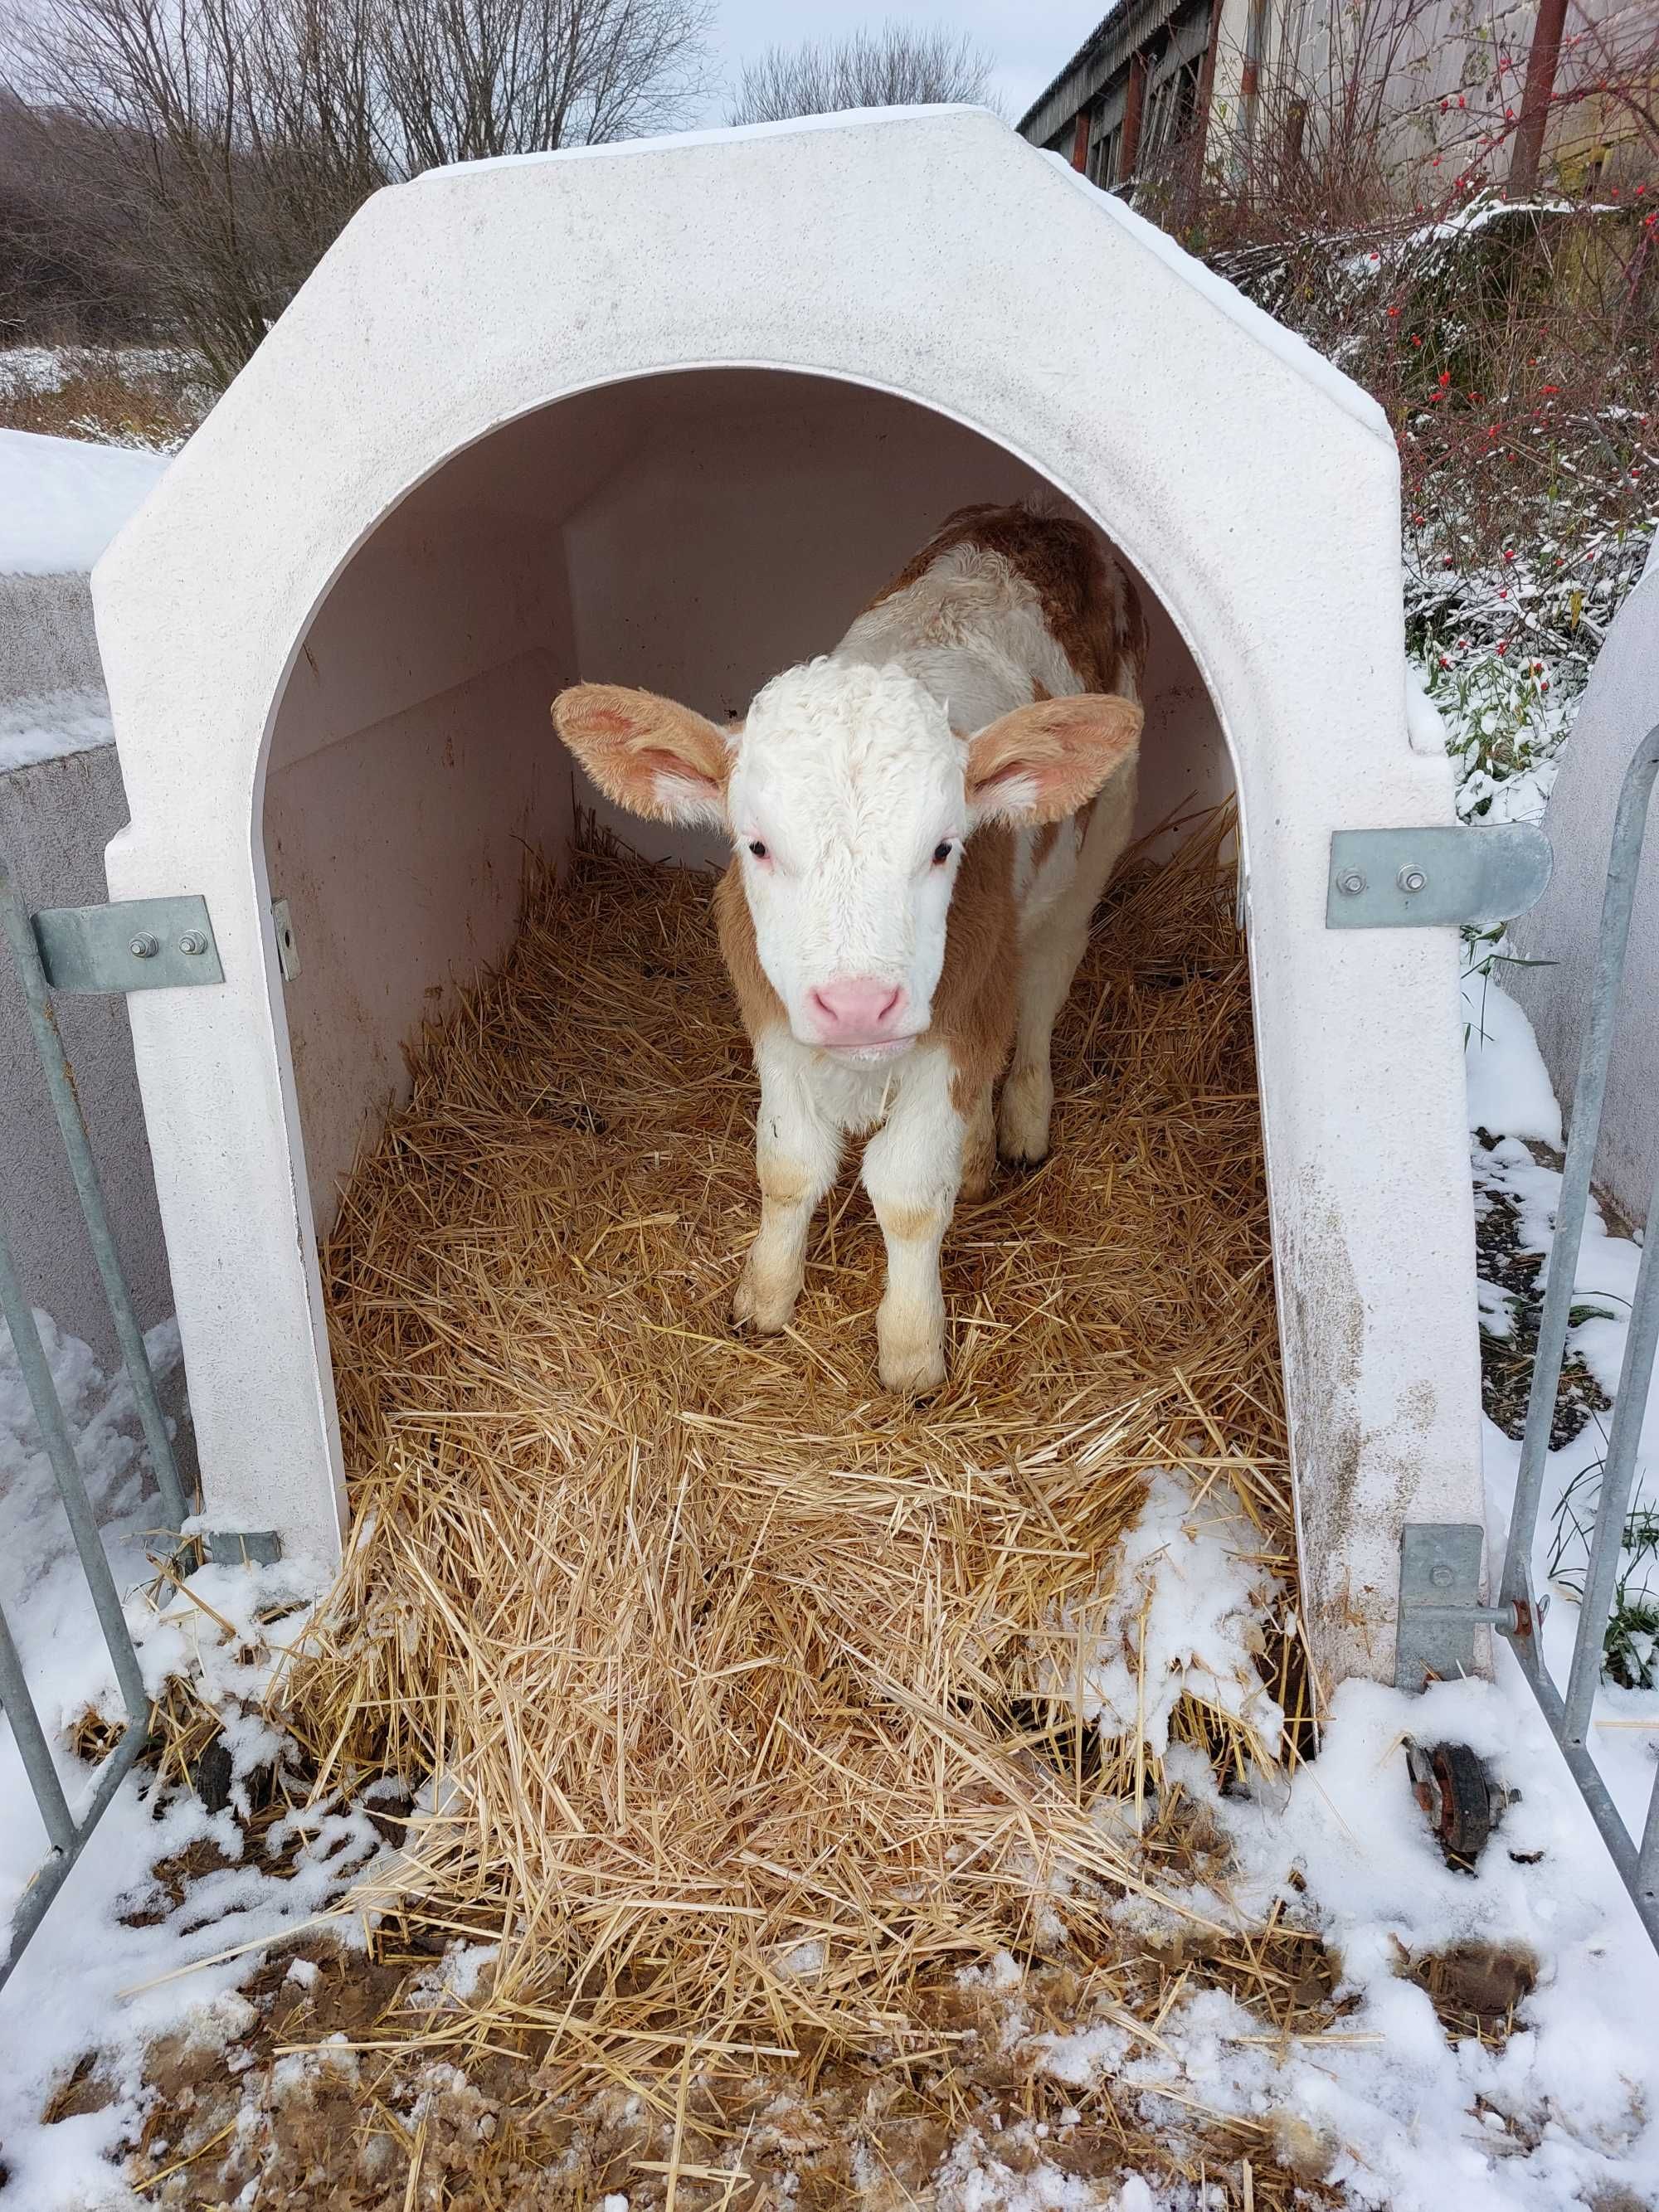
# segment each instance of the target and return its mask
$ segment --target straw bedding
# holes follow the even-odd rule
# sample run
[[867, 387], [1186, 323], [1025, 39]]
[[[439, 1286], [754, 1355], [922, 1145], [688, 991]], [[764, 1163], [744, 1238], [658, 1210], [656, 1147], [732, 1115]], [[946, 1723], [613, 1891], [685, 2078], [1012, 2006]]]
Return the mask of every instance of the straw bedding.
[[[1205, 1511], [1248, 1516], [1268, 1589], [1291, 1588], [1287, 1474], [1246, 979], [1219, 817], [1162, 868], [1132, 863], [1108, 897], [1057, 1041], [1055, 1147], [1049, 1162], [960, 1211], [945, 1249], [951, 1378], [925, 1407], [884, 1396], [874, 1376], [880, 1238], [850, 1164], [817, 1237], [794, 1329], [764, 1341], [734, 1334], [726, 1309], [755, 1216], [752, 1072], [713, 940], [707, 878], [647, 865], [589, 835], [562, 883], [535, 871], [516, 949], [414, 1055], [414, 1094], [356, 1171], [325, 1260], [356, 1535], [337, 1601], [289, 1686], [285, 1720], [309, 1745], [324, 1785], [386, 1771], [430, 1781], [439, 1813], [411, 1832], [423, 1872], [409, 1917], [501, 1943], [465, 2032], [505, 2047], [520, 2038], [669, 2101], [690, 2050], [742, 2069], [830, 2052], [939, 2045], [928, 1993], [996, 1953], [1103, 1944], [1113, 1905], [1205, 1846], [1140, 1741], [1079, 1725], [1067, 1688], [1109, 1610], [1117, 1548], [1156, 1468], [1176, 1470]], [[1269, 1753], [1237, 1714], [1188, 1694], [1174, 1723], [1227, 1774]], [[1297, 1650], [1270, 1614], [1257, 1667], [1294, 1720], [1307, 1698]]]

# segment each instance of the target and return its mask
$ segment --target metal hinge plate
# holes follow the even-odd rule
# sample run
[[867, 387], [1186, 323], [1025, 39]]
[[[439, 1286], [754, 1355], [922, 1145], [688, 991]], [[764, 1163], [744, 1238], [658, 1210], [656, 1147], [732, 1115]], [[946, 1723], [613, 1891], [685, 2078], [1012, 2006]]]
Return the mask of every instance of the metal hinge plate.
[[282, 1557], [281, 1539], [276, 1533], [266, 1530], [252, 1531], [210, 1529], [200, 1532], [204, 1557], [214, 1565], [269, 1566], [276, 1564]]
[[1448, 826], [1338, 831], [1332, 834], [1326, 927], [1335, 929], [1486, 926], [1510, 920], [1534, 906], [1549, 883], [1553, 860], [1548, 839], [1535, 823], [1515, 823], [1470, 827]]
[[115, 994], [222, 983], [224, 977], [205, 901], [198, 896], [116, 902], [106, 905], [39, 910], [31, 918], [46, 982], [55, 991], [71, 994]]
[[1428, 1680], [1458, 1680], [1475, 1673], [1475, 1629], [1493, 1614], [1480, 1604], [1480, 1592], [1484, 1532], [1480, 1524], [1407, 1523], [1401, 1533], [1396, 1642], [1395, 1688], [1419, 1692]]

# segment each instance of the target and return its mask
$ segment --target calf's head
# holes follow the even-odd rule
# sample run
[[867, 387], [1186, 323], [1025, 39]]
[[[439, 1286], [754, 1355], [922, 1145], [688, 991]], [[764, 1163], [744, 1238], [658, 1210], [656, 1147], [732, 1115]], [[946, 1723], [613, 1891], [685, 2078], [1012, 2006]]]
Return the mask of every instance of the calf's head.
[[553, 705], [555, 726], [602, 791], [646, 818], [719, 828], [734, 842], [761, 962], [799, 1041], [850, 1058], [876, 1060], [902, 1053], [927, 1030], [945, 956], [948, 911], [965, 841], [982, 823], [1034, 824], [1064, 818], [1089, 799], [1138, 744], [1142, 709], [1121, 696], [1091, 695], [1040, 700], [965, 736], [953, 730], [946, 708], [902, 670], [820, 659], [787, 670], [759, 692], [742, 727], [725, 733], [691, 709], [648, 692], [587, 684], [563, 691]]

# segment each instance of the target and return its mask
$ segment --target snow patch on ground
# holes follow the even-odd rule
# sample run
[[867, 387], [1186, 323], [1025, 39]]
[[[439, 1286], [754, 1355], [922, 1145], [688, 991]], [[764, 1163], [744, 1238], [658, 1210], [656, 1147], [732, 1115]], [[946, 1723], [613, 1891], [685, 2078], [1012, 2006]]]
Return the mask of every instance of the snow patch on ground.
[[1462, 987], [1465, 1036], [1469, 1126], [1521, 1139], [1533, 1139], [1559, 1149], [1562, 1142], [1562, 1115], [1528, 1020], [1519, 1005], [1489, 975], [1476, 971], [1465, 976]]
[[[157, 1581], [156, 1513], [145, 1476], [136, 1403], [125, 1376], [107, 1379], [88, 1347], [38, 1315], [42, 1338], [149, 1690], [179, 1676], [226, 1716], [225, 1740], [232, 1755], [231, 1809], [213, 1814], [189, 1791], [160, 1791], [148, 1772], [128, 1776], [0, 1996], [0, 2136], [6, 2155], [6, 2212], [62, 2212], [65, 2206], [127, 2205], [135, 2200], [118, 2178], [120, 2151], [143, 2116], [143, 2053], [152, 2038], [183, 2028], [226, 2042], [249, 2008], [234, 1990], [262, 1955], [261, 1943], [310, 1918], [337, 1893], [346, 1875], [388, 1860], [367, 1816], [329, 1801], [270, 1829], [263, 1848], [273, 1855], [300, 1837], [295, 1867], [285, 1879], [248, 1860], [242, 1827], [249, 1775], [281, 1750], [259, 1714], [274, 1668], [306, 1621], [319, 1577], [303, 1562], [266, 1570], [207, 1565], [179, 1582]], [[119, 1715], [113, 1668], [96, 1624], [9, 1336], [0, 1328], [0, 1594], [71, 1809], [79, 1810], [95, 1787], [96, 1771], [74, 1756], [65, 1736], [89, 1712]], [[9, 1728], [0, 1722], [0, 1943], [48, 1844]], [[93, 2052], [112, 2101], [46, 2127], [40, 2116], [55, 2087]], [[193, 1846], [215, 1845], [223, 1863], [191, 1882], [178, 1905], [150, 1869]], [[180, 1358], [177, 1327], [170, 1321], [149, 1333], [148, 1349], [159, 1376], [169, 1375]], [[238, 1955], [214, 1965], [195, 1965], [234, 1946]], [[335, 1923], [348, 1943], [355, 1923]]]
[[167, 465], [165, 456], [0, 428], [0, 573], [33, 574], [88, 572], [107, 545], [151, 491]]
[[[1137, 2096], [1141, 2118], [1178, 2142], [1196, 2106], [1260, 2129], [1265, 2146], [1288, 2146], [1356, 2205], [1410, 2212], [1555, 2212], [1625, 2190], [1644, 2204], [1659, 2193], [1659, 2051], [1630, 2023], [1656, 2016], [1659, 1966], [1523, 1683], [1438, 1684], [1418, 1698], [1360, 1680], [1343, 1684], [1333, 1698], [1318, 1760], [1298, 1769], [1285, 1802], [1265, 1790], [1253, 1801], [1218, 1794], [1202, 1760], [1182, 1762], [1182, 1778], [1231, 1838], [1236, 1868], [1224, 1897], [1181, 1897], [1224, 1920], [1257, 1925], [1276, 1905], [1290, 1923], [1316, 1931], [1336, 1966], [1348, 2008], [1334, 2030], [1306, 2038], [1282, 2037], [1224, 1990], [1204, 1989], [1176, 2002], [1150, 2034], [1112, 2016], [1067, 2035], [1031, 2037], [1024, 2053], [1087, 2101], [1099, 2089]], [[1450, 1868], [1433, 1842], [1412, 1795], [1402, 1747], [1407, 1737], [1468, 1743], [1519, 1796], [1473, 1875]], [[1449, 2038], [1409, 1966], [1456, 1945], [1477, 1945], [1537, 1969], [1538, 1980], [1504, 2047]], [[987, 2206], [1025, 2201], [990, 2192], [976, 2199]]]
[[[1438, 1684], [1415, 1698], [1361, 1680], [1340, 1685], [1331, 1702], [1317, 1761], [1297, 1769], [1288, 1792], [1222, 1796], [1200, 1757], [1172, 1753], [1165, 1770], [1206, 1804], [1232, 1844], [1233, 1869], [1224, 1894], [1181, 1898], [1228, 1924], [1257, 1925], [1273, 1909], [1317, 1936], [1336, 1966], [1347, 2008], [1335, 2029], [1305, 2039], [1276, 2036], [1224, 1990], [1206, 1989], [1176, 2003], [1151, 2037], [1103, 2004], [1097, 2024], [1027, 2039], [1024, 2052], [1086, 2106], [1094, 2092], [1139, 2093], [1141, 2117], [1180, 2142], [1195, 2107], [1237, 2118], [1360, 2205], [1403, 2212], [1561, 2212], [1570, 2205], [1659, 2203], [1659, 2043], [1632, 2024], [1659, 2019], [1659, 1963], [1508, 1647], [1499, 1646], [1497, 1680]], [[1498, 985], [1475, 977], [1480, 1018], [1470, 1023], [1471, 1123], [1504, 1133], [1480, 1159], [1482, 1177], [1516, 1202], [1520, 1249], [1548, 1253], [1561, 1178], [1520, 1139], [1559, 1146], [1561, 1121], [1525, 1017]], [[1412, 1795], [1403, 1748], [1407, 1738], [1468, 1744], [1514, 1797], [1473, 1874], [1450, 1867], [1433, 1841]], [[1609, 1395], [1616, 1389], [1639, 1249], [1591, 1210], [1574, 1285], [1583, 1310], [1571, 1341]], [[1448, 2036], [1412, 1966], [1460, 1946], [1535, 1979], [1502, 2045]], [[1603, 1686], [1593, 1709], [1592, 1747], [1627, 1826], [1640, 1833], [1659, 1751], [1659, 1695]], [[1551, 1508], [1601, 1460], [1606, 1417], [1550, 1458], [1533, 1569], [1556, 1601], [1545, 1625], [1544, 1652], [1558, 1681], [1565, 1680], [1577, 1609], [1554, 1552]], [[992, 2175], [965, 2138], [952, 2157], [967, 2204], [1069, 2204], [1060, 2174]], [[1486, 1424], [1490, 1557], [1501, 1558], [1512, 1502], [1519, 1447]], [[1659, 1404], [1649, 1409], [1639, 1474], [1659, 1471]], [[1019, 1979], [1010, 1978], [1000, 2001], [1018, 2018]], [[1146, 1919], [1146, 1906], [1127, 1903], [1125, 1922]]]
[[113, 730], [107, 697], [100, 690], [76, 689], [30, 696], [0, 703], [0, 775], [72, 753], [100, 748], [113, 743]]
[[1069, 1618], [1062, 1624], [1067, 1640], [1083, 1645], [1074, 1665], [1051, 1661], [1042, 1694], [1075, 1702], [1082, 1718], [1109, 1736], [1139, 1736], [1160, 1759], [1169, 1748], [1170, 1719], [1182, 1697], [1188, 1694], [1246, 1722], [1271, 1754], [1279, 1748], [1284, 1715], [1267, 1693], [1254, 1660], [1265, 1644], [1261, 1619], [1281, 1592], [1254, 1556], [1261, 1544], [1229, 1486], [1218, 1486], [1200, 1498], [1178, 1475], [1161, 1470], [1153, 1473], [1142, 1510], [1125, 1536], [1113, 1581], [1088, 1619]]

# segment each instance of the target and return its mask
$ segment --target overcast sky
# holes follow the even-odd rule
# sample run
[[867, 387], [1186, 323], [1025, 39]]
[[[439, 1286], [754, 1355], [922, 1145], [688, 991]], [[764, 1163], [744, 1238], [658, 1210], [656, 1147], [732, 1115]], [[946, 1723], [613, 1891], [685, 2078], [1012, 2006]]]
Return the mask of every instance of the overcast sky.
[[[930, 27], [941, 23], [968, 33], [996, 59], [996, 86], [1011, 120], [1017, 120], [1107, 11], [1109, 0], [718, 0], [713, 59], [728, 84], [734, 83], [744, 62], [773, 44], [792, 45], [808, 37], [833, 37], [891, 19]], [[724, 121], [726, 95], [720, 94], [708, 121]]]

